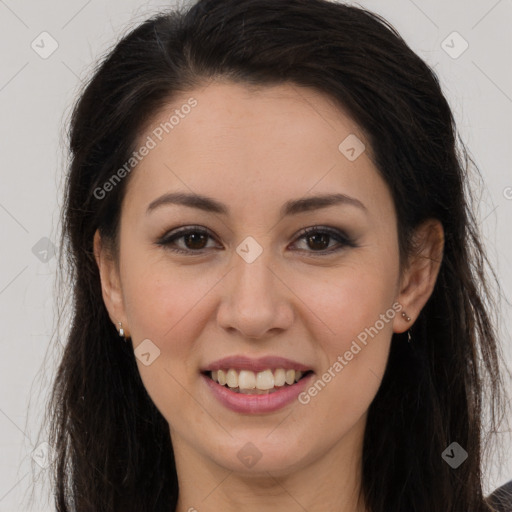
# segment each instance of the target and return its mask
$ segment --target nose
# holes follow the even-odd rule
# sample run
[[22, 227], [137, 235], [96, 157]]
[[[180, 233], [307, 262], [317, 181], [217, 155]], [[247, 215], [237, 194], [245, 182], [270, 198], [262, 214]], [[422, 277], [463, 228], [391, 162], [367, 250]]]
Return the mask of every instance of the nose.
[[292, 324], [294, 319], [293, 294], [290, 288], [279, 274], [279, 270], [265, 251], [253, 262], [249, 263], [240, 258], [233, 269], [228, 273], [222, 294], [220, 307], [217, 312], [217, 321], [220, 327], [232, 333], [238, 332], [241, 337], [253, 339], [263, 339], [277, 334], [289, 328]]

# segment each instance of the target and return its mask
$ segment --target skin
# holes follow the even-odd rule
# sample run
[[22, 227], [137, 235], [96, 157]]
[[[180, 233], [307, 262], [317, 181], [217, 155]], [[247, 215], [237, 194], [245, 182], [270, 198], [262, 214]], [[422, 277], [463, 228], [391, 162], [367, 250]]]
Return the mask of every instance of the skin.
[[[411, 327], [433, 290], [442, 255], [443, 233], [440, 223], [431, 219], [417, 230], [419, 249], [400, 276], [395, 206], [387, 186], [370, 159], [371, 150], [360, 128], [325, 96], [311, 89], [288, 84], [256, 89], [243, 85], [217, 81], [183, 95], [157, 114], [140, 138], [141, 144], [155, 127], [192, 96], [198, 104], [142, 161], [130, 176], [121, 216], [119, 261], [114, 260], [96, 232], [94, 243], [105, 303], [113, 323], [121, 322], [135, 349], [146, 338], [159, 348], [161, 354], [147, 367], [137, 358], [141, 378], [152, 400], [169, 423], [180, 485], [178, 511], [318, 511], [365, 512], [365, 503], [357, 498], [361, 483], [362, 444], [368, 409], [380, 385], [386, 365], [393, 332], [403, 332]], [[199, 374], [200, 368], [226, 355], [245, 354], [250, 356], [279, 355], [307, 364], [319, 377], [350, 348], [352, 341], [398, 302], [411, 319], [410, 323], [397, 313], [306, 406], [296, 401], [275, 412], [251, 416], [230, 411], [214, 399]], [[278, 211], [287, 200], [334, 192], [344, 193], [361, 201], [366, 209], [341, 204], [282, 218]], [[146, 215], [147, 206], [162, 194], [176, 191], [201, 193], [227, 205], [230, 215], [211, 214], [183, 205], [164, 205]], [[174, 245], [191, 253], [176, 254], [155, 242], [174, 229], [192, 224], [208, 229], [212, 235], [201, 243], [182, 237]], [[342, 246], [332, 237], [319, 242], [300, 237], [302, 228], [328, 226], [348, 233], [358, 247]], [[350, 133], [366, 143], [366, 150], [352, 163], [337, 148]], [[254, 238], [264, 251], [249, 265], [235, 250], [248, 235]], [[250, 441], [263, 456], [255, 465], [248, 469], [236, 455]], [[205, 247], [202, 255], [191, 254], [197, 248]], [[339, 246], [337, 253], [324, 251]]]

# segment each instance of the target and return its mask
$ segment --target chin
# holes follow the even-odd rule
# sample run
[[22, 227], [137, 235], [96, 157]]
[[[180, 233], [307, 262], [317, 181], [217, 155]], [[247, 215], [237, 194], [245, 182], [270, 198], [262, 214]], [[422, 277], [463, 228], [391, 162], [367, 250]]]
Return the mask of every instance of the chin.
[[225, 444], [216, 444], [216, 449], [211, 455], [212, 461], [230, 471], [249, 476], [263, 476], [268, 477], [270, 472], [273, 476], [289, 474], [303, 465], [309, 452], [299, 438], [296, 442], [290, 442], [290, 438], [286, 438], [268, 433], [272, 430], [266, 429], [261, 435], [232, 436]]

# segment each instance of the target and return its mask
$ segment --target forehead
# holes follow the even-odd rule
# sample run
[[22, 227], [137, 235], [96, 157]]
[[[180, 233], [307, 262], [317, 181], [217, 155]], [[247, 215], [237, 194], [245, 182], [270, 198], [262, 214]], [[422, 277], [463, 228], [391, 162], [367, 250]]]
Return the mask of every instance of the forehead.
[[[244, 147], [246, 151], [285, 142], [294, 145], [292, 137], [302, 146], [314, 147], [318, 151], [333, 153], [338, 152], [339, 137], [355, 133], [361, 141], [365, 138], [360, 128], [343, 109], [327, 96], [313, 89], [289, 83], [270, 86], [253, 86], [228, 82], [213, 82], [213, 83], [181, 95], [157, 113], [145, 129], [145, 133], [150, 133], [151, 128], [168, 126], [163, 136], [173, 134], [174, 139], [195, 147], [216, 150], [220, 141], [225, 142], [252, 139], [254, 144]], [[187, 107], [191, 100], [196, 104], [193, 108]], [[230, 149], [235, 150], [234, 144]]]
[[[235, 201], [237, 195], [241, 207], [252, 207], [274, 198], [279, 205], [291, 197], [300, 197], [310, 193], [340, 192], [373, 200], [389, 199], [385, 184], [371, 161], [370, 148], [362, 131], [348, 115], [328, 97], [312, 89], [289, 84], [258, 88], [227, 82], [214, 83], [192, 90], [176, 98], [154, 116], [139, 137], [137, 148], [150, 139], [154, 146], [136, 167], [127, 194], [137, 195], [136, 200], [152, 201], [155, 194], [178, 190], [218, 197], [223, 202]], [[354, 148], [361, 155], [356, 158], [345, 150]]]

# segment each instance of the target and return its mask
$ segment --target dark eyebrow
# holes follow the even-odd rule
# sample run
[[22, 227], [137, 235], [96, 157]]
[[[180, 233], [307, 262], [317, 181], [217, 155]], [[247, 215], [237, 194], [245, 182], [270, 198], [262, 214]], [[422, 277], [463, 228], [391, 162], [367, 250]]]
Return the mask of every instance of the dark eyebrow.
[[[320, 195], [287, 201], [281, 209], [281, 216], [286, 216], [295, 215], [304, 212], [328, 207], [340, 204], [354, 206], [359, 208], [367, 212], [367, 208], [357, 199], [341, 193], [334, 194]], [[219, 214], [228, 215], [229, 211], [227, 206], [212, 198], [197, 194], [196, 193], [167, 193], [152, 201], [148, 207], [146, 213], [148, 214], [157, 208], [164, 205], [171, 204], [177, 204], [199, 209], [206, 212]]]

